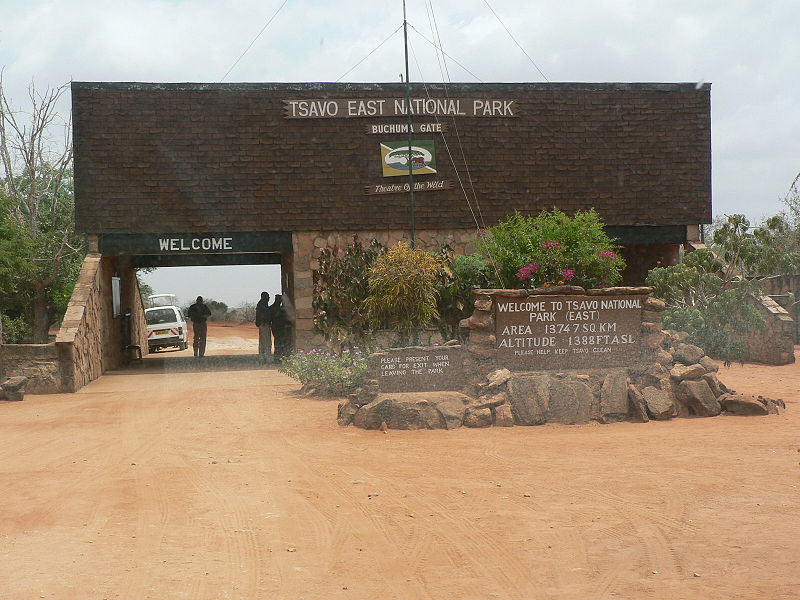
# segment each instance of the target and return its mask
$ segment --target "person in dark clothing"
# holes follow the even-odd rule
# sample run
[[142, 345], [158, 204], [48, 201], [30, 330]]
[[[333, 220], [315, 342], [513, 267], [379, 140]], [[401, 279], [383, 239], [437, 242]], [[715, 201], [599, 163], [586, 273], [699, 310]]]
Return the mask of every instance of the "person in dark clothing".
[[290, 354], [292, 342], [291, 343], [292, 324], [288, 314], [282, 303], [282, 295], [276, 294], [274, 303], [269, 307], [272, 311], [271, 320], [272, 330], [275, 341], [275, 360], [279, 361]]
[[194, 356], [201, 358], [205, 355], [207, 332], [207, 320], [211, 315], [211, 311], [204, 302], [202, 296], [198, 296], [195, 303], [189, 307], [187, 314], [193, 325], [193, 344]]
[[271, 325], [272, 317], [272, 308], [269, 304], [270, 295], [266, 292], [261, 292], [261, 298], [256, 306], [255, 323], [259, 330], [259, 355], [266, 361], [272, 356], [272, 329]]

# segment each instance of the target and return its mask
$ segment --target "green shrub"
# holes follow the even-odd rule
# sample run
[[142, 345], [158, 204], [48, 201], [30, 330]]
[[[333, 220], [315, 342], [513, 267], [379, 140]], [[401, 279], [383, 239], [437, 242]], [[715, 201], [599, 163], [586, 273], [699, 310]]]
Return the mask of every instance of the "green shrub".
[[466, 255], [455, 255], [449, 247], [445, 246], [438, 254], [438, 258], [441, 264], [440, 274], [437, 282], [437, 309], [439, 314], [437, 325], [443, 340], [456, 339], [459, 335], [459, 324], [461, 320], [469, 317], [473, 312], [473, 301], [472, 291], [477, 288], [484, 288], [488, 286], [490, 268], [484, 256], [478, 254]]
[[4, 314], [0, 318], [2, 318], [2, 324], [3, 342], [7, 344], [19, 344], [24, 343], [32, 338], [32, 330], [29, 319], [22, 315], [15, 317], [11, 317]]
[[415, 336], [416, 332], [433, 322], [438, 316], [436, 301], [437, 297], [436, 285], [440, 270], [440, 264], [432, 254], [419, 249], [413, 249], [406, 243], [400, 242], [386, 253], [378, 257], [368, 273], [369, 294], [364, 303], [365, 313], [375, 328], [385, 324], [400, 334], [402, 343]]
[[752, 293], [740, 287], [736, 287], [722, 292], [708, 301], [704, 306], [670, 307], [664, 313], [664, 326], [669, 329], [688, 332], [691, 343], [703, 348], [708, 355], [730, 362], [735, 361], [744, 362], [749, 356], [747, 335], [755, 331], [765, 331], [766, 327], [764, 319], [752, 301]]
[[280, 371], [297, 380], [305, 386], [314, 387], [318, 393], [325, 395], [345, 395], [353, 391], [362, 384], [367, 376], [367, 362], [368, 352], [359, 348], [353, 349], [345, 349], [338, 353], [316, 350], [312, 350], [308, 352], [296, 351], [284, 358], [281, 364]]
[[516, 213], [497, 225], [485, 231], [478, 243], [478, 250], [488, 256], [493, 263], [493, 269], [488, 272], [490, 285], [503, 288], [533, 287], [566, 284], [590, 288], [613, 285], [621, 280], [621, 272], [625, 266], [624, 260], [619, 254], [619, 249], [605, 233], [602, 222], [595, 211], [577, 212], [573, 218], [556, 209], [550, 211], [542, 211], [538, 216], [530, 217]]

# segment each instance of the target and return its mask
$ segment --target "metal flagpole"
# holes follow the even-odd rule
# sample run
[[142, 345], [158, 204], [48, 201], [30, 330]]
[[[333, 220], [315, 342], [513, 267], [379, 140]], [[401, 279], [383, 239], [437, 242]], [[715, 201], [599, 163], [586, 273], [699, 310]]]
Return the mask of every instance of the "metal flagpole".
[[411, 247], [415, 249], [416, 243], [415, 208], [414, 187], [414, 181], [412, 167], [412, 131], [411, 108], [411, 97], [409, 73], [408, 44], [406, 10], [406, 2], [403, 0], [403, 15], [405, 62], [406, 100], [406, 111], [408, 130], [408, 154], [407, 158], [408, 164], [409, 198], [410, 202], [411, 222]]

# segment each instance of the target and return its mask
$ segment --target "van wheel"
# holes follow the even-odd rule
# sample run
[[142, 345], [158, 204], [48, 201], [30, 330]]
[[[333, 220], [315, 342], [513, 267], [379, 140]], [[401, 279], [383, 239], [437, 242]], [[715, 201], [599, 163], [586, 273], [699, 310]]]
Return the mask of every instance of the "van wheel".
[[180, 350], [187, 350], [188, 348], [188, 342], [184, 342], [180, 344]]

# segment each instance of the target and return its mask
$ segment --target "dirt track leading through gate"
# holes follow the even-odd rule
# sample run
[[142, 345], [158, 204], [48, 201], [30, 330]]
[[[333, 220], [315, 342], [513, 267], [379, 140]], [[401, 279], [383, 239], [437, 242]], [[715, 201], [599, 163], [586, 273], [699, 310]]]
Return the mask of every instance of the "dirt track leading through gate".
[[782, 416], [674, 420], [660, 423], [498, 428], [481, 430], [369, 432], [335, 425], [336, 402], [297, 397], [297, 384], [273, 370], [189, 373], [111, 374], [73, 395], [28, 396], [23, 403], [0, 403], [0, 597], [5, 600], [56, 599], [428, 599], [432, 600], [657, 598], [662, 599], [799, 598], [800, 588], [800, 367], [733, 366], [721, 378], [735, 389], [784, 398], [790, 409]]

